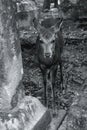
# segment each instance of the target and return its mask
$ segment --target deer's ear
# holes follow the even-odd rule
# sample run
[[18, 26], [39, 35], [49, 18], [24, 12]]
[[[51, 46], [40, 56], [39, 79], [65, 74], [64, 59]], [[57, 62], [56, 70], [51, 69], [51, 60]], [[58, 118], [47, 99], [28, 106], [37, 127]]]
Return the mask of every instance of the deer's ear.
[[37, 19], [35, 18], [33, 19], [34, 27], [37, 31], [38, 33], [42, 34], [44, 32], [45, 28], [42, 26], [41, 25]]
[[52, 31], [53, 29], [55, 33], [56, 33], [61, 30], [61, 29], [63, 22], [62, 20], [59, 20], [55, 25], [51, 27]]

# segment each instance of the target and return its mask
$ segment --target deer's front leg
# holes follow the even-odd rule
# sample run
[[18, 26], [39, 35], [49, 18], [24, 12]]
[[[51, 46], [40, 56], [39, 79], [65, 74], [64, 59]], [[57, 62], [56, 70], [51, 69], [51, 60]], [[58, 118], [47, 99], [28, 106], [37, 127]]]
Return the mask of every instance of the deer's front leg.
[[44, 90], [44, 105], [47, 106], [47, 83], [46, 74], [47, 73], [43, 74], [43, 78]]
[[44, 91], [44, 105], [47, 106], [48, 105], [47, 102], [47, 71], [45, 67], [45, 66], [42, 65], [40, 66], [43, 78]]
[[52, 107], [54, 111], [55, 109], [55, 83], [57, 72], [58, 65], [54, 65], [51, 71], [51, 80], [52, 84], [51, 88], [52, 92]]

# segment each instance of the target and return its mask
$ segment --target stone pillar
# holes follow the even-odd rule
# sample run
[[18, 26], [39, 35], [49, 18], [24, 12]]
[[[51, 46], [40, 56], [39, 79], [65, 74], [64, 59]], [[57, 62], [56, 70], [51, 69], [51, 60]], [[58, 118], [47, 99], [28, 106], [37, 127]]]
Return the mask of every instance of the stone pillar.
[[15, 15], [16, 9], [16, 4], [10, 0], [0, 0], [0, 111], [2, 111], [4, 109], [10, 109], [12, 107], [11, 104], [12, 98], [16, 93], [16, 88], [18, 88], [19, 84], [21, 81], [23, 73], [22, 61], [21, 54], [21, 50], [18, 36], [17, 27], [16, 19]]

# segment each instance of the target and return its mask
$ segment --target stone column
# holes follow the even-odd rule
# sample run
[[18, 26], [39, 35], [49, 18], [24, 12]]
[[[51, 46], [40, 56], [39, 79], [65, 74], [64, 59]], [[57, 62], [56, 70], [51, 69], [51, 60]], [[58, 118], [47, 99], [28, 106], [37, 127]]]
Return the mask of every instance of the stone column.
[[17, 27], [16, 19], [15, 15], [16, 9], [16, 3], [11, 0], [0, 0], [0, 111], [2, 111], [4, 109], [8, 109], [12, 107], [11, 104], [12, 98], [16, 93], [16, 87], [17, 89], [22, 78], [23, 72], [22, 61], [21, 54], [21, 50], [18, 36]]

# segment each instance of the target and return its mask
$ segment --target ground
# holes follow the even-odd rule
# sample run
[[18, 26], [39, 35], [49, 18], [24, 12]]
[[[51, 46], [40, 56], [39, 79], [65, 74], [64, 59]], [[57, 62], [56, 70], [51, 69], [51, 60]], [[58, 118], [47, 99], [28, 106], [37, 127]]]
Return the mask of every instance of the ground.
[[[86, 91], [87, 81], [87, 42], [85, 35], [86, 31], [84, 31], [84, 28], [80, 29], [77, 27], [78, 23], [78, 22], [75, 23], [71, 21], [67, 21], [62, 30], [63, 30], [64, 40], [65, 41], [64, 46], [62, 58], [63, 64], [63, 73], [64, 85], [66, 88], [66, 92], [64, 95], [60, 94], [60, 83], [59, 85], [60, 78], [60, 74], [58, 70], [57, 77], [55, 83], [56, 102], [56, 108], [58, 109], [62, 108], [66, 110], [69, 108], [72, 102], [74, 97], [80, 92], [82, 91]], [[24, 71], [23, 82], [25, 89], [26, 96], [30, 94], [40, 99], [43, 104], [43, 81], [41, 72], [37, 64], [36, 57], [36, 47], [34, 44], [30, 49], [28, 48], [23, 48], [22, 52], [23, 62]], [[52, 100], [50, 92], [50, 87], [48, 90], [48, 98], [49, 108], [53, 107], [52, 106]], [[68, 29], [67, 27], [68, 25]]]

